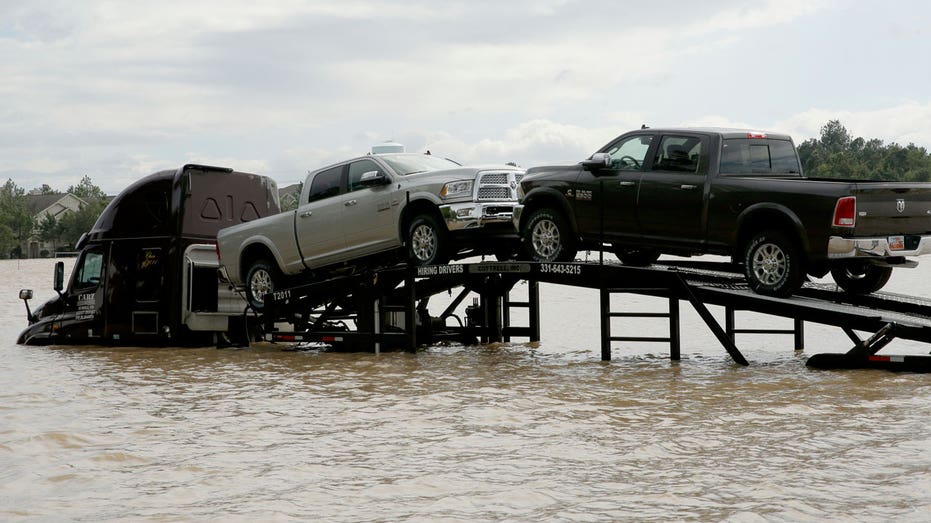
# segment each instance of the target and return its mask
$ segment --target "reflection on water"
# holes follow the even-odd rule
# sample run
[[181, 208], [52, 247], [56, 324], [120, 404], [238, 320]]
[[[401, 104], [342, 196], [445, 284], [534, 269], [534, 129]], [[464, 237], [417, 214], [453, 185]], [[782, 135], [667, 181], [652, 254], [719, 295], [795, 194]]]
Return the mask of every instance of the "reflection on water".
[[[443, 345], [382, 355], [282, 350], [282, 346], [261, 343], [247, 350], [16, 346], [13, 341], [25, 322], [23, 305], [15, 299], [19, 286], [33, 286], [38, 303], [50, 295], [51, 261], [0, 261], [0, 311], [4, 318], [0, 350], [0, 520], [209, 520], [446, 521], [787, 520], [927, 521], [931, 510], [931, 376], [871, 371], [823, 372], [804, 368], [805, 355], [788, 349], [790, 338], [750, 336], [737, 340], [752, 366], [736, 367], [699, 320], [686, 315], [681, 363], [670, 363], [663, 347], [616, 348], [613, 362], [598, 362], [597, 296], [571, 289], [544, 286], [543, 342], [475, 346]], [[809, 326], [808, 353], [848, 348], [845, 335]], [[662, 332], [663, 323], [636, 327]]]

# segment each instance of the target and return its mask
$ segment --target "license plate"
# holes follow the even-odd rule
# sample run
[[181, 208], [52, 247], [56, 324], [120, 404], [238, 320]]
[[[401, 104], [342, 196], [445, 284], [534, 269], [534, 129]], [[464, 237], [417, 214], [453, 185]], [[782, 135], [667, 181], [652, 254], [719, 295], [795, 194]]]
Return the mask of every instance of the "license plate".
[[888, 236], [888, 242], [890, 250], [905, 250], [905, 236]]

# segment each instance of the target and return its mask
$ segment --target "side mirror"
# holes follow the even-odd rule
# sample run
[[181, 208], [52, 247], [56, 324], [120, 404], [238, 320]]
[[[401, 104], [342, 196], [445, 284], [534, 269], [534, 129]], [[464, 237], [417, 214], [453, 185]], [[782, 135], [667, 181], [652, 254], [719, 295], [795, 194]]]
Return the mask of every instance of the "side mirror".
[[55, 266], [54, 273], [54, 280], [53, 287], [55, 291], [59, 293], [63, 290], [64, 274], [64, 262], [58, 261]]
[[384, 173], [377, 171], [369, 171], [362, 174], [359, 181], [360, 185], [367, 187], [383, 185], [386, 185], [390, 183], [390, 179]]
[[610, 167], [611, 163], [611, 156], [607, 153], [594, 153], [590, 158], [581, 162], [582, 167], [589, 170], [597, 170]]
[[32, 299], [33, 295], [33, 291], [30, 289], [21, 289], [19, 292], [19, 298], [23, 300], [26, 308], [27, 316], [27, 321], [31, 324], [35, 323], [37, 319], [33, 314], [30, 308], [28, 300]]

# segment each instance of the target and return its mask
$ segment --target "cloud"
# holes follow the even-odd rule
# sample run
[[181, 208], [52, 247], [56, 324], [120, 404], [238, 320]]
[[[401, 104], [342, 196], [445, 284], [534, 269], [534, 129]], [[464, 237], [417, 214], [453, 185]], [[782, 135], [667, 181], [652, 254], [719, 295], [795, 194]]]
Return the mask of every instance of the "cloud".
[[[931, 145], [927, 103], [916, 90], [888, 88], [881, 100], [858, 94], [850, 85], [864, 85], [862, 72], [829, 71], [814, 85], [809, 79], [825, 56], [819, 48], [792, 47], [806, 35], [837, 31], [833, 42], [855, 42], [846, 31], [856, 10], [823, 2], [714, 0], [666, 5], [599, 0], [431, 1], [346, 0], [339, 2], [212, 0], [197, 2], [170, 0], [149, 5], [91, 0], [79, 4], [58, 0], [0, 4], [0, 172], [29, 187], [61, 179], [75, 183], [86, 173], [108, 191], [119, 190], [126, 180], [186, 162], [215, 163], [266, 173], [280, 180], [298, 181], [307, 170], [364, 153], [377, 141], [396, 138], [418, 152], [426, 149], [470, 163], [514, 161], [525, 166], [582, 159], [616, 135], [642, 125], [711, 125], [786, 130], [798, 139], [814, 136], [828, 119], [839, 118], [853, 134]], [[847, 102], [837, 102], [837, 93], [847, 93]]]
[[448, 156], [460, 162], [473, 164], [514, 162], [525, 167], [544, 163], [561, 162], [575, 163], [587, 157], [599, 147], [619, 132], [615, 129], [589, 129], [575, 125], [563, 124], [544, 119], [537, 119], [521, 123], [492, 138], [485, 138], [469, 143], [446, 132], [423, 133], [423, 144], [422, 148]]
[[[692, 22], [683, 27], [672, 24], [688, 10], [643, 17], [645, 7], [627, 6], [610, 18], [602, 13], [614, 3], [579, 3], [561, 0], [518, 2], [501, 8], [497, 2], [381, 2], [349, 0], [340, 3], [287, 1], [271, 4], [218, 0], [201, 2], [168, 1], [149, 5], [88, 2], [79, 10], [62, 3], [37, 4], [6, 12], [22, 34], [43, 36], [38, 44], [33, 39], [0, 41], [0, 52], [13, 59], [0, 65], [5, 81], [0, 93], [22, 101], [23, 111], [13, 123], [35, 122], [47, 137], [55, 129], [105, 132], [123, 130], [146, 134], [172, 133], [211, 126], [219, 132], [242, 121], [259, 128], [323, 122], [353, 114], [385, 119], [400, 106], [406, 119], [436, 118], [463, 110], [473, 113], [515, 112], [524, 120], [591, 99], [594, 91], [664, 77], [672, 57], [701, 48], [708, 33], [785, 22], [807, 10], [767, 1], [750, 8], [725, 5], [692, 12]], [[619, 29], [615, 20], [657, 20], [651, 23], [626, 23]], [[529, 18], [548, 30], [535, 30], [525, 23]], [[691, 36], [700, 38], [683, 46], [680, 41]]]
[[895, 142], [904, 145], [911, 143], [931, 148], [931, 128], [927, 122], [931, 122], [931, 102], [907, 101], [895, 106], [863, 111], [811, 109], [792, 116], [780, 123], [795, 136], [802, 136], [806, 138], [819, 138], [821, 127], [830, 120], [839, 120], [853, 137], [862, 137], [866, 139], [878, 138], [887, 143]]
[[696, 22], [685, 29], [686, 34], [700, 35], [725, 31], [739, 30], [743, 31], [785, 24], [828, 8], [832, 2], [823, 0], [771, 0], [767, 1], [749, 3], [744, 2], [728, 6]]

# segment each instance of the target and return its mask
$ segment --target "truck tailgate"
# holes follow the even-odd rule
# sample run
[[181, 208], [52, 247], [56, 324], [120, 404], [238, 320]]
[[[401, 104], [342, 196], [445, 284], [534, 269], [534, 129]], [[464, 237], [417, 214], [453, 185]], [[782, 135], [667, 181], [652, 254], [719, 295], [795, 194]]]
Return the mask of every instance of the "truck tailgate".
[[931, 233], [931, 184], [900, 183], [888, 182], [856, 183], [854, 191], [857, 201], [857, 217], [854, 235], [862, 237], [869, 236], [881, 236], [899, 234], [922, 234]]

